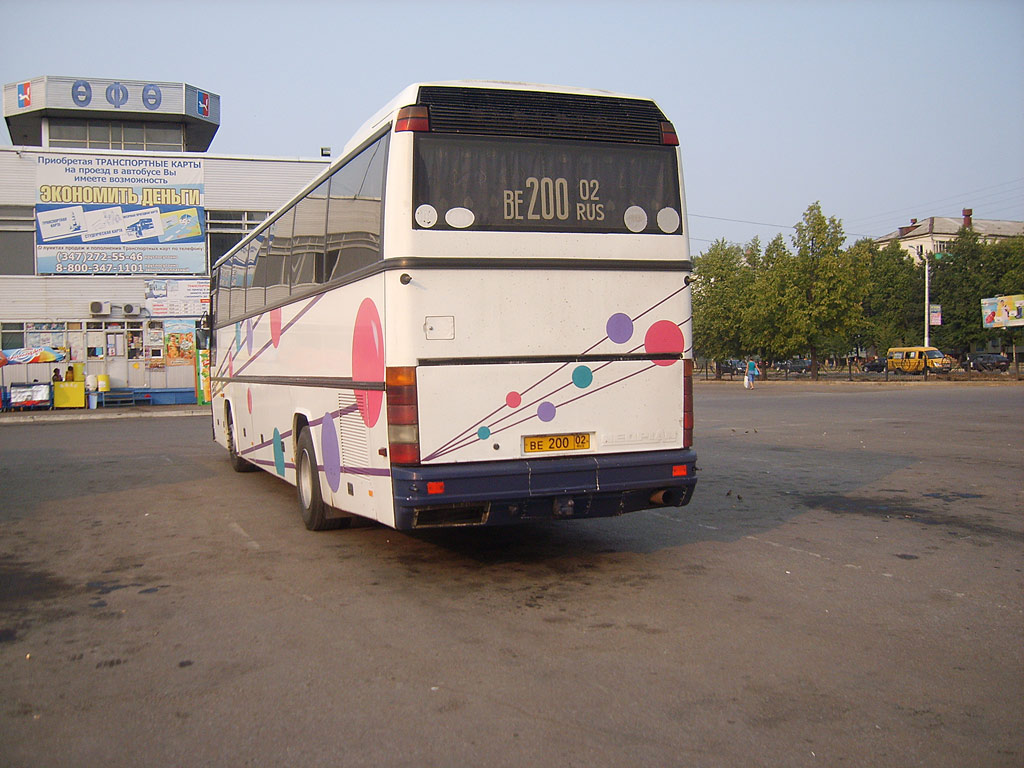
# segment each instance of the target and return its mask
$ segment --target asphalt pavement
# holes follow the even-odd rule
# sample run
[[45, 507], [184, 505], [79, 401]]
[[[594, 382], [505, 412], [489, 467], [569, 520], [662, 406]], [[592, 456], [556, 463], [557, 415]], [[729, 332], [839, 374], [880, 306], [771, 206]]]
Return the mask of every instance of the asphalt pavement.
[[1024, 388], [999, 385], [772, 383], [747, 391], [737, 382], [697, 382], [695, 401], [699, 480], [692, 504], [597, 520], [404, 534], [375, 524], [318, 534], [304, 530], [292, 487], [265, 472], [237, 474], [211, 438], [209, 416], [140, 408], [127, 418], [46, 414], [34, 423], [0, 422], [0, 765], [23, 768], [95, 765], [256, 766], [737, 766], [895, 766], [1020, 768], [1024, 755]]

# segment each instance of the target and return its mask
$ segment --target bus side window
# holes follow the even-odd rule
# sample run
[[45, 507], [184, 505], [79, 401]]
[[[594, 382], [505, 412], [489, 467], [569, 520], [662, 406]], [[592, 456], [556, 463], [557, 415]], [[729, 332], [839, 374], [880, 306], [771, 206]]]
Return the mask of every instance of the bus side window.
[[323, 261], [327, 216], [327, 200], [329, 181], [327, 179], [296, 204], [293, 240], [290, 261], [291, 291], [293, 295], [307, 291], [325, 280], [318, 280], [317, 265]]
[[266, 253], [267, 237], [259, 234], [249, 245], [249, 256], [247, 270], [246, 297], [246, 312], [251, 313], [261, 311], [266, 303], [265, 279], [261, 279], [261, 266], [264, 273], [267, 265], [265, 260], [261, 261]]
[[215, 317], [225, 318], [229, 316], [229, 265], [225, 263], [219, 266], [216, 271], [216, 282], [215, 280], [216, 299], [214, 303], [215, 313]]
[[287, 299], [290, 294], [289, 260], [291, 255], [292, 237], [295, 208], [291, 208], [276, 221], [271, 234], [268, 238], [266, 281], [266, 305], [273, 305]]
[[232, 319], [237, 319], [244, 316], [246, 303], [244, 282], [245, 276], [245, 265], [239, 261], [240, 257], [238, 253], [221, 267], [226, 270], [229, 300], [227, 316]]
[[323, 278], [328, 282], [341, 279], [363, 267], [381, 259], [380, 241], [385, 164], [389, 134], [385, 134], [336, 171], [331, 177], [327, 216], [326, 248], [323, 258]]

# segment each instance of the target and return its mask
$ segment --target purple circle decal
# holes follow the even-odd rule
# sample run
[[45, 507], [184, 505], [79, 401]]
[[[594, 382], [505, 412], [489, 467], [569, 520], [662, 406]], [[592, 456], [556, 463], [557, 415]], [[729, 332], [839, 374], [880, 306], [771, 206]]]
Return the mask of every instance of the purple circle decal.
[[609, 339], [615, 343], [620, 344], [629, 341], [633, 333], [633, 323], [630, 317], [623, 313], [616, 313], [609, 318], [606, 325], [606, 331]]
[[333, 418], [330, 414], [324, 414], [321, 426], [321, 453], [323, 464], [324, 474], [332, 491], [336, 492], [340, 486], [341, 477], [340, 450], [338, 437]]
[[545, 401], [538, 406], [537, 413], [539, 419], [543, 422], [550, 422], [555, 418], [556, 410], [555, 404]]

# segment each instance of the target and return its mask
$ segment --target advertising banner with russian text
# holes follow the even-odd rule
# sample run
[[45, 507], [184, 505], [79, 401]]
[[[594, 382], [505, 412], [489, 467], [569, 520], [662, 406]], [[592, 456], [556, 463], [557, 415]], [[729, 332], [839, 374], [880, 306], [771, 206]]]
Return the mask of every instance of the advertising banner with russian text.
[[146, 306], [152, 317], [179, 317], [200, 316], [209, 311], [210, 302], [208, 279], [175, 280], [171, 279], [146, 280]]
[[203, 159], [190, 158], [61, 154], [37, 155], [36, 180], [36, 273], [40, 275], [57, 274], [102, 275], [131, 274], [204, 274], [206, 267]]

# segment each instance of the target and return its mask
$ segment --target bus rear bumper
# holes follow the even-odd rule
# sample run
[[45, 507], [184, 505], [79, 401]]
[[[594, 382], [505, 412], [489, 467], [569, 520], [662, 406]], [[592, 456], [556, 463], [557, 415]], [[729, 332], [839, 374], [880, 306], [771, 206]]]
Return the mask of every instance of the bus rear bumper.
[[625, 454], [550, 457], [540, 459], [408, 467], [392, 466], [396, 528], [402, 530], [439, 527], [501, 525], [541, 519], [607, 517], [660, 506], [683, 506], [690, 501], [696, 482], [696, 453], [689, 449]]

